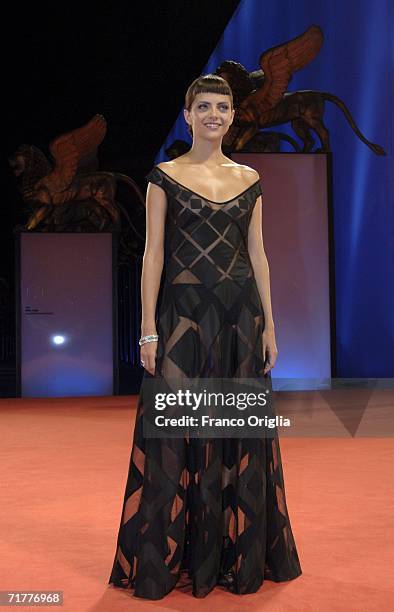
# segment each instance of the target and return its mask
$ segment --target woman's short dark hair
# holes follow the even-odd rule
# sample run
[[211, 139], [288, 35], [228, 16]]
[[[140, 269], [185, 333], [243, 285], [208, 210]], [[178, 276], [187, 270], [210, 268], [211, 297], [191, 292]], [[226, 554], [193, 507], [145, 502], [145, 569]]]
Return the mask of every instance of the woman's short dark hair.
[[[198, 77], [192, 82], [187, 90], [185, 97], [185, 108], [190, 112], [194, 100], [197, 94], [202, 93], [215, 93], [230, 96], [231, 102], [231, 108], [233, 108], [233, 96], [231, 88], [228, 82], [223, 78], [215, 74], [206, 74]], [[193, 136], [192, 127], [188, 124], [187, 128], [190, 135]]]

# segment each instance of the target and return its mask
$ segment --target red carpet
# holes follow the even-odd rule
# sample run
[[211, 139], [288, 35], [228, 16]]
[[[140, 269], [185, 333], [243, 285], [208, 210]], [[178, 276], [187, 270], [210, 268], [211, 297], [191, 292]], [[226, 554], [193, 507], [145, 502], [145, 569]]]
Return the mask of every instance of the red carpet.
[[[132, 440], [136, 396], [41, 399], [1, 399], [1, 459], [3, 491], [1, 509], [1, 591], [62, 590], [64, 594], [63, 610], [78, 612], [90, 611], [181, 610], [211, 610], [215, 612], [264, 611], [274, 612], [375, 611], [394, 609], [394, 480], [392, 474], [394, 439], [389, 437], [351, 437], [330, 410], [326, 412], [327, 437], [299, 437], [280, 434], [287, 503], [304, 575], [288, 583], [265, 582], [257, 594], [237, 596], [218, 587], [203, 600], [176, 590], [159, 602], [134, 598], [131, 592], [117, 589], [107, 583], [113, 560]], [[381, 391], [371, 394], [359, 431], [365, 436], [376, 421], [389, 424], [394, 403], [393, 392]], [[311, 407], [312, 393], [280, 395], [281, 409], [288, 404]], [[385, 433], [390, 436], [393, 430], [391, 422]], [[311, 419], [306, 409], [305, 422]]]

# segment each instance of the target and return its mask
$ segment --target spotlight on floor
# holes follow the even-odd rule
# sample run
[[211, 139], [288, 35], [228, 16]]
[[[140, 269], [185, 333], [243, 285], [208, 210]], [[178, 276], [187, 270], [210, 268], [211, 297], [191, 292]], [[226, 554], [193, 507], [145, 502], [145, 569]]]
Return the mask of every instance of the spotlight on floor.
[[52, 340], [53, 344], [59, 345], [64, 344], [65, 340], [65, 337], [62, 335], [56, 335], [52, 337]]

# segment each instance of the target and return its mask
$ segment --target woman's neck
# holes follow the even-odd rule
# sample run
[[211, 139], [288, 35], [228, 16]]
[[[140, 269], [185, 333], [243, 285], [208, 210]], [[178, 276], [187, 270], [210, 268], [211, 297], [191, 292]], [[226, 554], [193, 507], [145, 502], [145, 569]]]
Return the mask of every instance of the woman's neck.
[[188, 163], [201, 164], [207, 167], [216, 167], [229, 160], [223, 154], [221, 147], [221, 142], [220, 144], [201, 141], [196, 142], [194, 141], [192, 146], [188, 153], [183, 156], [183, 158], [188, 160]]

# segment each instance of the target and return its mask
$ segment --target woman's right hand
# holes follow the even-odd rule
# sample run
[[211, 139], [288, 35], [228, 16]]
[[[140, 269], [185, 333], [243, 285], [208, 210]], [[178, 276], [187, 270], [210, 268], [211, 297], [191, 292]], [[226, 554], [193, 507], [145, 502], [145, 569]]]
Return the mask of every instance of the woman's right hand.
[[150, 374], [154, 375], [155, 371], [156, 357], [158, 341], [154, 341], [152, 342], [147, 342], [143, 344], [140, 348], [140, 358], [143, 366]]

